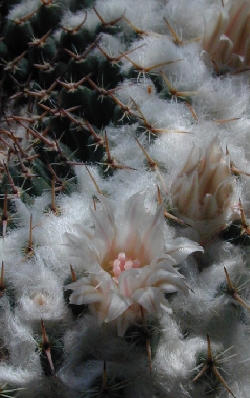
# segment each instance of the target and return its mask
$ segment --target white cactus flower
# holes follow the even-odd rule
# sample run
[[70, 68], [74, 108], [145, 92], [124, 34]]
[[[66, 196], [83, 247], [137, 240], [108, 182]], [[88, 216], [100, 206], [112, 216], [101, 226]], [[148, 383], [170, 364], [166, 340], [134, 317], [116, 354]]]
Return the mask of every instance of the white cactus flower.
[[205, 152], [198, 148], [194, 145], [181, 171], [173, 182], [172, 187], [173, 203], [177, 210], [177, 213], [189, 224], [197, 229], [202, 236], [209, 235], [220, 231], [220, 229], [226, 225], [228, 221], [232, 219], [234, 213], [233, 206], [234, 195], [236, 191], [236, 180], [231, 174], [229, 155], [225, 155], [220, 145], [219, 141], [216, 137], [210, 144]]
[[89, 304], [92, 311], [96, 313], [100, 324], [117, 320], [118, 334], [122, 336], [131, 322], [135, 320], [136, 316], [141, 316], [141, 308], [154, 317], [164, 310], [171, 313], [165, 294], [179, 291], [188, 294], [188, 288], [183, 277], [174, 266], [187, 257], [191, 252], [204, 250], [197, 244], [187, 239], [181, 238], [168, 242], [166, 248], [163, 235], [164, 221], [163, 206], [159, 207], [154, 215], [147, 214], [144, 207], [144, 194], [135, 194], [128, 202], [125, 208], [124, 217], [121, 222], [114, 217], [115, 207], [112, 201], [106, 198], [99, 196], [102, 206], [102, 212], [96, 211], [92, 212], [95, 222], [95, 231], [91, 233], [79, 227], [80, 235], [67, 234], [70, 244], [74, 251], [74, 255], [82, 259], [84, 270], [87, 276], [65, 287], [74, 290], [69, 299], [71, 304]]
[[250, 63], [250, 50], [249, 27], [250, 5], [248, 0], [235, 0], [233, 1], [228, 1], [225, 7], [210, 9], [205, 18], [205, 28], [203, 40], [203, 48], [210, 56], [218, 72], [228, 69], [236, 69], [248, 67]]

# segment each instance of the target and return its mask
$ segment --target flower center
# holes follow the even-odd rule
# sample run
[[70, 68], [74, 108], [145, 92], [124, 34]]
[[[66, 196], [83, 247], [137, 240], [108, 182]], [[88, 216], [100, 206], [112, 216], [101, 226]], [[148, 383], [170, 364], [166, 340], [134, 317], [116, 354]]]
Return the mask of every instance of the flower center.
[[113, 274], [114, 276], [113, 278], [117, 283], [120, 273], [131, 268], [139, 268], [141, 264], [140, 260], [137, 259], [133, 260], [129, 259], [131, 258], [127, 258], [125, 253], [124, 252], [120, 252], [115, 260], [110, 262], [110, 264], [112, 267]]

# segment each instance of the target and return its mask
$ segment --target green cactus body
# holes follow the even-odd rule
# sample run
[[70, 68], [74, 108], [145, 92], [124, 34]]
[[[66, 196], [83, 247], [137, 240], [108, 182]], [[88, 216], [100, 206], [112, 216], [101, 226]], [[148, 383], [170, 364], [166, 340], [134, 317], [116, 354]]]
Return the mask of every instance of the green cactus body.
[[0, 57], [3, 61], [7, 62], [9, 53], [7, 45], [2, 41], [0, 41]]
[[[89, 159], [89, 155], [88, 142], [90, 135], [89, 131], [87, 129], [76, 125], [72, 123], [70, 125], [70, 132], [72, 139], [71, 146], [72, 150], [75, 149], [74, 154], [75, 158], [80, 160], [83, 161], [88, 161]], [[72, 143], [73, 141], [74, 145], [73, 147]]]
[[96, 111], [96, 117], [97, 121], [95, 123], [99, 129], [100, 128], [109, 124], [113, 118], [114, 111], [115, 107], [115, 103], [114, 100], [107, 95], [107, 96], [98, 95], [98, 93], [94, 93], [97, 95], [93, 95], [93, 106], [95, 107]]
[[123, 82], [123, 77], [120, 72], [120, 67], [117, 65], [113, 65], [108, 61], [105, 59], [99, 61], [98, 70], [98, 74], [97, 78], [100, 85], [101, 85], [107, 89], [110, 89], [116, 87], [122, 80]]
[[85, 59], [79, 60], [79, 61], [72, 58], [69, 60], [68, 64], [67, 73], [65, 77], [68, 81], [72, 80], [75, 81], [79, 81], [84, 76], [88, 76], [86, 75], [90, 74], [95, 77], [97, 72], [98, 66], [98, 61], [96, 57], [92, 56], [89, 56]]
[[74, 32], [72, 33], [63, 31], [61, 36], [61, 40], [60, 43], [62, 47], [71, 51], [75, 51], [79, 54], [81, 54], [86, 48], [87, 44], [91, 42], [92, 39], [93, 41], [93, 37], [87, 29], [83, 28], [82, 28], [78, 30], [80, 31]]
[[86, 87], [84, 86], [79, 86], [75, 89], [67, 89], [63, 87], [60, 93], [61, 104], [63, 108], [67, 109], [71, 107], [80, 106], [79, 110], [76, 112], [80, 114], [84, 113], [85, 118], [92, 121], [94, 111], [91, 105], [91, 103], [92, 91]]
[[45, 42], [41, 44], [38, 46], [34, 46], [29, 50], [29, 54], [28, 58], [30, 63], [32, 64], [36, 64], [49, 63], [54, 57], [56, 53], [56, 44], [54, 40], [50, 37], [48, 37]]
[[114, 109], [113, 120], [113, 121], [116, 127], [117, 126], [125, 124], [133, 124], [137, 122], [137, 118], [125, 113], [125, 111], [119, 106], [121, 105], [116, 105]]
[[[96, 163], [94, 162], [99, 162], [103, 159], [104, 153], [103, 145], [99, 145], [98, 142], [96, 142], [95, 138], [91, 135], [88, 139], [88, 148], [90, 161]], [[97, 133], [99, 132], [97, 128], [94, 128], [94, 126], [92, 126]]]
[[54, 83], [56, 79], [61, 77], [64, 76], [64, 75], [67, 70], [67, 64], [63, 62], [57, 62], [53, 64], [48, 64], [44, 69], [40, 69], [38, 75], [40, 85], [44, 88], [48, 88]]
[[54, 1], [56, 2], [51, 2], [51, 4], [42, 4], [42, 5], [38, 10], [36, 14], [34, 24], [39, 36], [41, 36], [45, 34], [51, 29], [55, 29], [59, 23], [62, 17], [63, 13], [63, 8], [61, 3]]
[[4, 34], [4, 40], [9, 50], [14, 56], [18, 56], [19, 55], [27, 49], [28, 44], [33, 36], [34, 36], [34, 31], [29, 21], [18, 23], [14, 21], [8, 20], [5, 26], [3, 34]]

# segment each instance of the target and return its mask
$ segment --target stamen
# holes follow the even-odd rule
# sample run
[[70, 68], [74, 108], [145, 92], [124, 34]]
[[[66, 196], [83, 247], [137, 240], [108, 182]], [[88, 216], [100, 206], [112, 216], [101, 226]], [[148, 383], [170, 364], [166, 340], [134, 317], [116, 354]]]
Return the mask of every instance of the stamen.
[[113, 261], [111, 261], [112, 270], [114, 275], [114, 280], [117, 281], [118, 276], [119, 278], [120, 273], [131, 268], [139, 268], [141, 263], [139, 259], [131, 260], [130, 258], [126, 258], [126, 254], [124, 252], [120, 252], [117, 257], [118, 258]]

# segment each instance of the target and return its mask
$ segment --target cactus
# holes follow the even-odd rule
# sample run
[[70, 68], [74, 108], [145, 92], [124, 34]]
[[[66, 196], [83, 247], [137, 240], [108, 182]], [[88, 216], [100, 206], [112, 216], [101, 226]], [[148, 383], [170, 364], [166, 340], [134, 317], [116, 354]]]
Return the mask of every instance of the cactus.
[[31, 397], [179, 397], [246, 397], [249, 390], [249, 271], [248, 250], [250, 237], [249, 216], [249, 39], [248, 34], [249, 0], [199, 1], [123, 0], [20, 0], [1, 1], [0, 146], [1, 269], [0, 281], [0, 396]]

